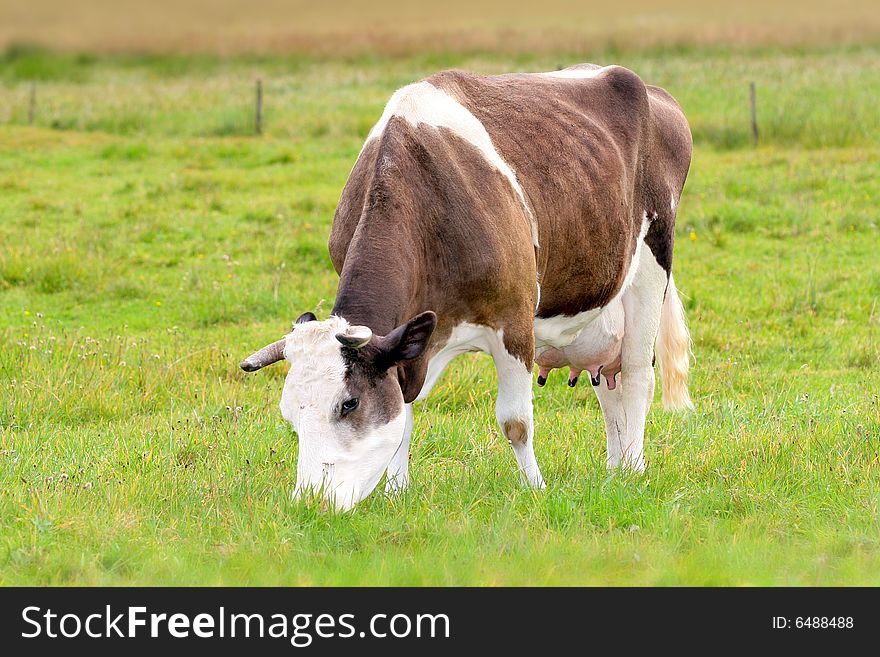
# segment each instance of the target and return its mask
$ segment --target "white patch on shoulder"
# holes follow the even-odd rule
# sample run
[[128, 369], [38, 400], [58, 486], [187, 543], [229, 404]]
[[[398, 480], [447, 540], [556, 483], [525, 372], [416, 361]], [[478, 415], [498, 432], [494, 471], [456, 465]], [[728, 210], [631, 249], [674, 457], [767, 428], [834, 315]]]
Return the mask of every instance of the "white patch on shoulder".
[[380, 136], [393, 116], [399, 116], [414, 126], [425, 124], [435, 127], [445, 127], [477, 148], [483, 155], [510, 183], [518, 197], [528, 217], [534, 246], [538, 246], [537, 227], [535, 219], [514, 172], [496, 150], [488, 133], [480, 121], [468, 110], [448, 94], [427, 82], [422, 81], [404, 87], [395, 92], [387, 103], [382, 115], [370, 132], [365, 144]]
[[490, 352], [495, 332], [487, 327], [464, 322], [453, 328], [445, 345], [429, 360], [425, 381], [421, 390], [415, 401], [422, 401], [428, 396], [442, 373], [451, 361], [456, 357], [464, 353], [481, 351]]
[[[523, 387], [530, 390], [531, 386], [531, 367], [506, 352], [503, 330], [497, 330], [486, 326], [463, 322], [454, 328], [442, 349], [432, 357], [428, 364], [428, 369], [424, 385], [416, 401], [425, 399], [450, 361], [461, 354], [471, 352], [483, 352], [492, 355], [496, 362], [499, 379], [515, 378], [528, 379], [528, 384]], [[521, 418], [530, 417], [529, 409], [523, 406], [524, 400], [517, 398], [508, 399], [499, 397], [498, 404], [500, 415], [505, 418]], [[530, 395], [526, 401], [530, 402]]]
[[604, 73], [611, 67], [607, 66], [593, 69], [566, 69], [542, 73], [545, 75], [558, 78], [581, 79], [594, 78]]
[[676, 201], [675, 197], [674, 192], [670, 191], [671, 197], [671, 209], [674, 213], [675, 211], [676, 205]]
[[573, 316], [559, 316], [534, 319], [534, 329], [536, 349], [546, 347], [562, 348], [571, 344], [578, 336], [582, 330], [603, 314], [604, 310], [618, 302], [632, 283], [639, 268], [640, 257], [643, 247], [644, 240], [650, 226], [651, 221], [645, 211], [637, 243], [621, 288], [606, 306], [585, 311]]

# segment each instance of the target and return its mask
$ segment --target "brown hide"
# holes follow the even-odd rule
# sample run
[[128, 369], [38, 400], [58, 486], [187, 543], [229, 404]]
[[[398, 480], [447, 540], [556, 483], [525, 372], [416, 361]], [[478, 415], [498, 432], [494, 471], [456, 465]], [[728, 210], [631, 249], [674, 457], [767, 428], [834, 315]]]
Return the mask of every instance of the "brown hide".
[[[503, 330], [506, 348], [530, 366], [533, 355], [533, 317], [571, 315], [607, 304], [622, 287], [645, 215], [652, 221], [645, 241], [663, 268], [671, 271], [674, 219], [671, 196], [678, 202], [690, 162], [692, 137], [679, 105], [663, 90], [647, 86], [630, 70], [611, 66], [596, 77], [580, 79], [559, 78], [537, 73], [485, 77], [459, 71], [441, 72], [425, 80], [468, 109], [483, 124], [499, 154], [514, 171], [530, 207], [525, 207], [510, 183], [478, 149], [447, 128], [412, 124], [400, 117], [393, 117], [380, 135], [367, 142], [352, 171], [337, 208], [329, 246], [340, 281], [334, 313], [383, 335], [425, 309], [437, 312], [438, 324], [427, 355], [398, 367], [405, 400], [410, 402], [422, 387], [428, 357], [444, 343], [453, 327], [465, 321]], [[532, 213], [537, 226], [538, 249], [532, 244]], [[540, 284], [540, 306], [536, 309], [536, 277]]]

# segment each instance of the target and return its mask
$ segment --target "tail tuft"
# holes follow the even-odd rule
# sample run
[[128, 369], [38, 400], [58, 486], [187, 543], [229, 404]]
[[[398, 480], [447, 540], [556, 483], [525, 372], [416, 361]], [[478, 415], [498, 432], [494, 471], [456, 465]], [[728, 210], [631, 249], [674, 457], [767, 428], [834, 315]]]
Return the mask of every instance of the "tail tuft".
[[684, 310], [671, 274], [662, 309], [660, 325], [656, 346], [656, 351], [659, 358], [662, 386], [662, 401], [664, 409], [669, 410], [694, 409], [688, 390], [688, 374], [691, 355], [691, 338], [687, 327]]

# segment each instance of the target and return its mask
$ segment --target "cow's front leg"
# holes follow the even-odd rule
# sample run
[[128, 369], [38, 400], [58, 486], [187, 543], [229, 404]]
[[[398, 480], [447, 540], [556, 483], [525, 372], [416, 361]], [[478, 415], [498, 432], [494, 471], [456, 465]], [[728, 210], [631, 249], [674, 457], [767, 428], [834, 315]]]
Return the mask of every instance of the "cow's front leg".
[[[534, 430], [532, 395], [532, 376], [530, 367], [518, 357], [511, 354], [503, 344], [499, 344], [492, 352], [498, 378], [498, 393], [496, 405], [496, 417], [504, 435], [512, 446], [519, 467], [528, 484], [535, 488], [544, 488], [545, 484], [536, 459], [533, 442]], [[533, 353], [533, 338], [529, 337], [525, 353]]]
[[655, 375], [653, 366], [654, 346], [659, 328], [661, 311], [667, 280], [667, 273], [657, 262], [647, 245], [643, 244], [641, 248], [637, 274], [630, 288], [623, 296], [625, 324], [621, 355], [620, 394], [626, 421], [626, 426], [622, 441], [612, 454], [610, 442], [608, 462], [613, 467], [613, 459], [617, 458], [620, 465], [642, 472], [645, 468], [644, 449], [644, 437], [647, 413], [653, 398], [655, 383]]
[[386, 473], [385, 493], [392, 494], [405, 490], [409, 484], [409, 449], [413, 426], [413, 411], [412, 404], [405, 404], [406, 421], [403, 438], [399, 447], [393, 456]]

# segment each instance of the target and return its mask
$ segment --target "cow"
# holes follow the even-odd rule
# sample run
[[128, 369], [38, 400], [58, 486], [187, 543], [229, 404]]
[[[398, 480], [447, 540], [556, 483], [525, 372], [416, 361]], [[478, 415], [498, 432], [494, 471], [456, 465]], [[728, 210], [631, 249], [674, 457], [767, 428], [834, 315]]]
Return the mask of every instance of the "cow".
[[552, 368], [570, 366], [570, 386], [587, 369], [604, 416], [608, 467], [644, 471], [644, 424], [655, 391], [654, 354], [659, 358], [664, 406], [673, 410], [693, 407], [688, 392], [690, 338], [672, 273], [675, 216], [691, 161], [692, 141], [688, 122], [674, 97], [623, 67], [583, 64], [553, 72], [482, 76], [458, 70], [443, 71], [394, 92], [361, 149], [339, 200], [329, 239], [329, 252], [340, 281], [331, 315], [321, 322], [309, 311], [298, 318], [289, 334], [243, 360], [241, 368], [250, 372], [284, 359], [290, 364], [279, 407], [300, 438], [295, 497], [318, 493], [325, 505], [346, 511], [370, 494], [386, 473], [386, 492], [407, 487], [414, 402], [425, 399], [450, 361], [464, 352], [483, 351], [493, 358], [498, 380], [496, 418], [527, 484], [538, 489], [546, 486], [533, 450], [533, 363], [538, 362], [540, 386]]

